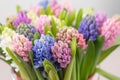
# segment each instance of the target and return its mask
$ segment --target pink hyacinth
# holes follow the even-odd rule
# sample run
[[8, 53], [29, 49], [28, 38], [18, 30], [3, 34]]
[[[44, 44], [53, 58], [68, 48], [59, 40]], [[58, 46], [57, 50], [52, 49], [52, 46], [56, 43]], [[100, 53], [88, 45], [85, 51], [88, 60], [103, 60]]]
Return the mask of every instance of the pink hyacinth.
[[108, 48], [109, 47], [114, 43], [116, 39], [120, 34], [120, 16], [115, 16], [109, 19], [107, 19], [107, 20], [103, 25], [101, 28], [101, 35], [103, 35], [105, 39], [104, 48]]
[[44, 33], [44, 29], [46, 25], [47, 25], [51, 27], [49, 18], [45, 15], [41, 15], [37, 21], [36, 22], [36, 29], [40, 32], [38, 33], [43, 34]]
[[53, 12], [56, 17], [58, 17], [61, 11], [64, 11], [62, 10], [66, 9], [68, 13], [72, 12], [72, 8], [69, 3], [68, 5], [68, 2], [64, 2], [63, 4], [59, 4], [56, 0], [52, 0], [50, 4]]
[[101, 12], [95, 14], [95, 19], [97, 23], [97, 24], [100, 28], [106, 20], [107, 18], [105, 13], [99, 13]]
[[24, 61], [28, 61], [29, 59], [29, 52], [27, 51], [31, 50], [32, 46], [31, 40], [30, 42], [24, 35], [15, 35], [13, 39], [13, 44], [14, 50], [19, 56], [23, 58]]
[[40, 14], [40, 7], [36, 5], [32, 5], [28, 10], [28, 12], [34, 12], [38, 17]]
[[70, 63], [71, 57], [71, 50], [68, 45], [68, 44], [61, 41], [59, 41], [55, 43], [54, 46], [51, 47], [53, 53], [53, 57], [59, 64], [60, 62], [60, 66], [63, 68], [66, 68], [69, 63]]
[[82, 33], [81, 35], [75, 28], [71, 27], [62, 27], [64, 28], [60, 28], [56, 36], [57, 39], [65, 42], [66, 43], [71, 44], [72, 39], [74, 36], [77, 40], [77, 43], [78, 47], [82, 47], [84, 50], [86, 48], [86, 44], [85, 40]]

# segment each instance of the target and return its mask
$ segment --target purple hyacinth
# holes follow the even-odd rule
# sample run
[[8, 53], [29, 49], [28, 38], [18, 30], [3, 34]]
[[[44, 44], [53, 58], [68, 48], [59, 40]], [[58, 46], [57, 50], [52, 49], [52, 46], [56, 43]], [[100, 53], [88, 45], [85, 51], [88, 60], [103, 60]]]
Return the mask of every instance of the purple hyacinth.
[[22, 34], [26, 37], [31, 41], [33, 40], [34, 36], [34, 35], [37, 31], [34, 26], [27, 24], [26, 24], [22, 23], [24, 24], [20, 24], [17, 29], [17, 33]]
[[95, 19], [97, 23], [98, 27], [101, 27], [106, 20], [107, 18], [105, 13], [96, 13], [95, 15]]
[[98, 27], [94, 16], [88, 15], [81, 21], [80, 26], [78, 29], [78, 32], [83, 34], [85, 39], [86, 39], [86, 41], [90, 40], [95, 41], [98, 36]]
[[59, 63], [61, 64], [59, 65], [63, 68], [66, 68], [69, 63], [70, 63], [71, 57], [71, 50], [68, 45], [68, 44], [62, 41], [59, 41], [55, 43], [54, 46], [51, 47], [53, 54], [54, 59]]
[[45, 59], [46, 59], [53, 63], [54, 65], [53, 61], [54, 62], [52, 57], [51, 46], [53, 46], [55, 41], [55, 39], [54, 38], [49, 36], [50, 35], [44, 35], [42, 34], [40, 39], [38, 39], [34, 41], [34, 45], [32, 49], [34, 54], [33, 53], [34, 57], [34, 67], [37, 68], [41, 67], [39, 68], [43, 67], [43, 64], [42, 64]]
[[31, 21], [25, 13], [26, 12], [21, 11], [17, 13], [19, 14], [18, 15], [16, 19], [13, 23], [14, 26], [17, 27], [18, 27], [19, 24], [22, 23], [30, 24]]

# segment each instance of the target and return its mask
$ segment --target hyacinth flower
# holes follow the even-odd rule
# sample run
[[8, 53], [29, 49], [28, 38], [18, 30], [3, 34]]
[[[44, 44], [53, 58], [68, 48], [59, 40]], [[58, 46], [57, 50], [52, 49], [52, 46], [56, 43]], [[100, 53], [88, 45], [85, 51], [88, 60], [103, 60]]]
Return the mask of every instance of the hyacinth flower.
[[42, 6], [44, 9], [45, 11], [48, 4], [49, 4], [49, 0], [43, 0], [41, 1], [40, 1], [38, 5]]
[[106, 20], [107, 18], [105, 13], [99, 13], [101, 12], [97, 13], [94, 15], [95, 17], [96, 22], [99, 28], [100, 27], [101, 27]]
[[29, 52], [32, 48], [32, 42], [28, 40], [30, 39], [28, 39], [23, 35], [15, 35], [13, 38], [13, 44], [14, 50], [19, 56], [23, 58], [23, 60], [27, 62], [28, 60], [29, 62]]
[[74, 36], [77, 40], [77, 43], [78, 47], [82, 47], [84, 50], [86, 48], [86, 44], [85, 40], [82, 33], [81, 35], [75, 28], [71, 27], [64, 27], [60, 28], [56, 36], [56, 39], [59, 40], [63, 41], [64, 42], [69, 44], [70, 45], [73, 37], [74, 39]]
[[34, 42], [34, 46], [32, 48], [33, 53], [34, 57], [33, 56], [34, 64], [34, 68], [39, 68], [43, 67], [43, 61], [46, 59], [50, 61], [50, 62], [54, 62], [53, 59], [51, 50], [51, 46], [53, 46], [55, 41], [55, 39], [54, 38], [49, 36], [50, 35], [44, 35], [42, 34], [40, 38], [40, 39], [35, 40]]
[[7, 47], [12, 50], [13, 50], [13, 45], [12, 40], [13, 42], [13, 38], [16, 34], [15, 31], [14, 31], [11, 29], [7, 27], [4, 27], [4, 28], [0, 37], [0, 46], [3, 50], [5, 54], [6, 57], [5, 58], [6, 60], [10, 60], [11, 58], [8, 54], [6, 50], [6, 46]]
[[44, 29], [46, 25], [50, 26], [51, 27], [50, 21], [48, 17], [45, 15], [41, 15], [36, 22], [36, 29], [40, 32], [38, 33], [43, 34], [44, 33]]
[[80, 27], [78, 28], [78, 32], [84, 35], [84, 39], [87, 41], [90, 40], [95, 41], [97, 38], [99, 34], [98, 31], [98, 27], [94, 16], [88, 15], [85, 17], [84, 17], [80, 24]]
[[38, 31], [35, 29], [36, 28], [31, 25], [27, 24], [20, 24], [17, 29], [17, 33], [18, 33], [25, 36], [27, 38], [31, 41], [33, 40], [34, 36], [34, 34]]
[[103, 35], [105, 39], [104, 46], [105, 49], [108, 48], [112, 45], [113, 45], [113, 44], [118, 36], [120, 35], [120, 16], [113, 16], [113, 17], [106, 20], [101, 28], [100, 32], [101, 30], [101, 35]]
[[18, 14], [17, 18], [15, 19], [17, 20], [14, 20], [13, 24], [16, 29], [20, 23], [24, 23], [29, 24], [31, 23], [31, 21], [28, 17], [25, 12], [21, 11], [19, 11]]
[[31, 24], [35, 26], [36, 22], [36, 20], [40, 17], [38, 17], [36, 13], [35, 15], [35, 13], [31, 11], [32, 12], [27, 12], [28, 19], [29, 17], [31, 20]]
[[41, 10], [40, 6], [36, 5], [34, 5], [30, 6], [30, 8], [26, 11], [30, 12], [33, 12], [34, 13], [38, 16], [40, 16], [40, 8]]
[[63, 68], [66, 68], [69, 63], [70, 63], [71, 57], [71, 49], [70, 49], [68, 44], [62, 41], [59, 41], [55, 43], [54, 46], [51, 47], [53, 54], [54, 59], [59, 63], [61, 64], [59, 65]]

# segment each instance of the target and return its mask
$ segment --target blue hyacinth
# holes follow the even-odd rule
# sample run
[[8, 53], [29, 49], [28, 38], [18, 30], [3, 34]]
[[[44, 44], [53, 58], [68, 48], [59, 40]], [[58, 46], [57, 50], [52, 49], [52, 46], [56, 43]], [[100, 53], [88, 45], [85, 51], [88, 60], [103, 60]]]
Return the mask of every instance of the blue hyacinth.
[[94, 16], [88, 15], [81, 21], [80, 26], [78, 29], [78, 32], [83, 34], [85, 39], [86, 39], [86, 41], [90, 40], [95, 41], [98, 36], [98, 27], [95, 20]]
[[47, 5], [49, 4], [49, 0], [41, 0], [43, 1], [39, 2], [40, 7], [41, 6], [46, 10]]
[[34, 41], [34, 45], [32, 49], [34, 54], [34, 66], [35, 68], [39, 68], [43, 67], [43, 64], [42, 64], [45, 59], [46, 59], [53, 63], [54, 65], [53, 61], [54, 63], [54, 61], [52, 57], [51, 46], [53, 46], [55, 41], [56, 40], [52, 37], [48, 35], [44, 35], [42, 34], [40, 38], [41, 39], [38, 39]]

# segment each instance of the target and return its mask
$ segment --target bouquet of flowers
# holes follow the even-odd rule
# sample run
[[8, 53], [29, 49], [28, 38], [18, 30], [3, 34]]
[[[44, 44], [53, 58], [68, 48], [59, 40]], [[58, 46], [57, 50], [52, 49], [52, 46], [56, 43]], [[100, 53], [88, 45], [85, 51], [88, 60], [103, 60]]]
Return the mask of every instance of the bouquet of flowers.
[[98, 13], [94, 13], [94, 9], [90, 8], [86, 9], [75, 10], [67, 3], [60, 4], [55, 0], [50, 1], [48, 0], [44, 0], [39, 3], [39, 4], [31, 6], [30, 8], [26, 10], [22, 10], [20, 6], [17, 6], [17, 15], [11, 16], [7, 18], [6, 23], [7, 24], [0, 24], [0, 59], [4, 61], [10, 65], [13, 69], [18, 78], [18, 80], [91, 80], [95, 73], [98, 73], [107, 78], [111, 80], [120, 80], [120, 77], [118, 77], [107, 72], [97, 67], [104, 59], [108, 56], [120, 45], [120, 41], [119, 38], [116, 42], [117, 37], [120, 35], [120, 15], [116, 15], [111, 18], [107, 18], [105, 13], [100, 12]]

